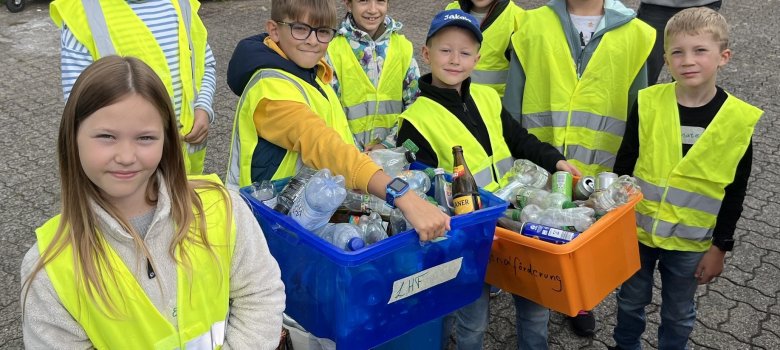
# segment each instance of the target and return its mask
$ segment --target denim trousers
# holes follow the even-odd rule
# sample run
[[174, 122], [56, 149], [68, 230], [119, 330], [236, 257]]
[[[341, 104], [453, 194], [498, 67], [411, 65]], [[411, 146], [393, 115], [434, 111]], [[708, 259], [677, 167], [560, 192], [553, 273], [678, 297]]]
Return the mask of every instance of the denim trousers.
[[[648, 85], [654, 85], [657, 81], [664, 63], [663, 53], [664, 31], [667, 21], [673, 16], [685, 8], [668, 7], [651, 4], [641, 3], [637, 11], [637, 17], [645, 22], [656, 30], [656, 36], [655, 43], [647, 60], [647, 71]], [[715, 1], [705, 6], [718, 11], [721, 6], [721, 1]]]
[[546, 350], [548, 347], [547, 341], [548, 335], [548, 324], [550, 313], [549, 309], [523, 297], [513, 294], [516, 316], [516, 322], [517, 342], [519, 350]]
[[490, 296], [489, 295], [490, 285], [484, 283], [481, 295], [476, 301], [453, 312], [443, 318], [442, 347], [446, 349], [453, 326], [455, 327], [455, 337], [457, 344], [457, 349], [462, 350], [482, 350], [484, 335], [488, 325]]
[[661, 321], [658, 331], [658, 345], [660, 350], [673, 349], [687, 349], [687, 342], [692, 331], [696, 317], [694, 298], [698, 283], [693, 274], [705, 252], [694, 252], [674, 251], [648, 247], [640, 243], [639, 250], [641, 269], [621, 286], [617, 295], [617, 324], [614, 330], [613, 337], [618, 347], [627, 350], [641, 350], [640, 339], [646, 327], [646, 318], [645, 307], [651, 303], [654, 279], [653, 275], [657, 263], [661, 278]]

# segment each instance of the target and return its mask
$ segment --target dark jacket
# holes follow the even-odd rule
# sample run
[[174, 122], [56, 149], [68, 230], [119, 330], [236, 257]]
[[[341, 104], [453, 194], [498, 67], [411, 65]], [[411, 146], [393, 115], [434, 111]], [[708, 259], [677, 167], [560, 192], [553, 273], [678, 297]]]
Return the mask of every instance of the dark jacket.
[[[428, 74], [420, 78], [419, 83], [422, 97], [426, 97], [440, 104], [459, 119], [471, 132], [489, 156], [492, 155], [492, 149], [487, 128], [469, 92], [470, 84], [470, 78], [464, 81], [461, 86], [461, 95], [454, 89], [439, 88], [431, 85], [432, 75]], [[527, 159], [541, 166], [550, 172], [556, 172], [556, 162], [566, 159], [551, 145], [539, 141], [537, 137], [531, 134], [509, 115], [507, 111], [502, 108], [501, 117], [503, 128], [503, 137], [513, 157], [519, 159]], [[397, 142], [400, 146], [405, 140], [410, 139], [418, 146], [417, 160], [423, 163], [434, 166], [438, 165], [438, 159], [430, 144], [411, 123], [403, 123], [400, 128]], [[443, 128], [442, 132], [447, 132]]]

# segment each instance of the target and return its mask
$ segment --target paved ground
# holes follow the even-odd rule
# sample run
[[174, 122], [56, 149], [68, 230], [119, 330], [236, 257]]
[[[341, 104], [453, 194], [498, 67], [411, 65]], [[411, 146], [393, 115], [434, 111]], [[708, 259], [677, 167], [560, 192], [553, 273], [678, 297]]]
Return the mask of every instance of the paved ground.
[[[727, 258], [727, 266], [722, 277], [698, 291], [699, 318], [689, 344], [694, 348], [731, 349], [780, 349], [780, 205], [778, 179], [780, 175], [780, 124], [777, 117], [780, 112], [780, 43], [779, 34], [780, 0], [752, 0], [748, 1], [726, 1], [722, 12], [732, 24], [733, 60], [722, 72], [721, 83], [728, 91], [765, 110], [766, 114], [758, 125], [754, 139], [754, 166], [743, 218], [738, 224], [736, 249]], [[47, 1], [31, 0], [25, 12], [12, 14], [0, 8], [0, 158], [0, 219], [3, 229], [0, 239], [0, 348], [22, 348], [19, 297], [20, 284], [19, 265], [22, 257], [34, 241], [33, 229], [59, 210], [59, 192], [54, 147], [57, 127], [63, 105], [59, 84], [58, 31], [48, 18]], [[234, 0], [222, 2], [204, 2], [200, 13], [210, 31], [210, 42], [219, 62], [219, 84], [214, 104], [219, 118], [210, 135], [207, 171], [223, 174], [225, 170], [231, 121], [237, 99], [224, 84], [224, 72], [232, 50], [239, 39], [263, 30], [270, 8], [270, 0]], [[615, 300], [610, 295], [595, 311], [600, 321], [596, 337], [584, 339], [575, 337], [560, 314], [553, 315], [550, 326], [550, 344], [553, 349], [602, 349], [612, 344], [611, 333], [615, 320]], [[407, 25], [405, 32], [418, 47], [422, 41], [430, 19], [437, 10], [444, 7], [446, 0], [396, 0], [391, 2], [393, 14]], [[491, 322], [486, 341], [487, 349], [516, 349], [513, 305], [505, 293], [492, 301]], [[646, 348], [657, 348], [656, 334], [659, 318], [658, 297], [649, 309], [650, 324], [644, 338]], [[528, 9], [544, 2], [535, 0], [518, 2]], [[626, 4], [635, 8], [638, 0], [630, 0]]]

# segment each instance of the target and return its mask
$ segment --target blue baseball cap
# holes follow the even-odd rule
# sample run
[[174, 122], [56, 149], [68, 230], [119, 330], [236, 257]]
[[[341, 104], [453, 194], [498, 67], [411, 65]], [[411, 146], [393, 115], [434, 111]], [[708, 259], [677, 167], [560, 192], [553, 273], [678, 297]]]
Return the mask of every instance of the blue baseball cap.
[[475, 36], [478, 42], [481, 43], [483, 38], [478, 21], [475, 17], [459, 9], [444, 10], [436, 14], [432, 21], [425, 40], [428, 40], [445, 27], [454, 26], [460, 27], [471, 31]]

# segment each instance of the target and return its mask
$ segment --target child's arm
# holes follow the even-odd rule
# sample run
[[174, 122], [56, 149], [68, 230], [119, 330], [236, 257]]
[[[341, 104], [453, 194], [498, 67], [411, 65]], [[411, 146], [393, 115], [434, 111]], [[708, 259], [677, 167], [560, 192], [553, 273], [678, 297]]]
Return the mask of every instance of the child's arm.
[[235, 249], [232, 257], [230, 275], [230, 296], [231, 303], [226, 331], [226, 347], [233, 349], [272, 349], [278, 346], [282, 322], [282, 313], [285, 307], [285, 299], [284, 286], [281, 280], [280, 270], [276, 261], [270, 253], [262, 230], [246, 204], [236, 192], [230, 192], [236, 227], [236, 236]]
[[505, 92], [502, 102], [503, 106], [515, 120], [520, 121], [522, 114], [522, 102], [524, 91], [524, 86], [526, 78], [523, 68], [517, 56], [516, 52], [512, 51], [511, 54], [510, 65]]
[[620, 175], [633, 175], [634, 168], [639, 155], [638, 117], [638, 108], [635, 102], [628, 116], [623, 138], [620, 147], [616, 156], [616, 160], [613, 167], [613, 171]]
[[[70, 314], [61, 302], [45, 269], [39, 271], [31, 285], [25, 301], [25, 293], [26, 287], [22, 288], [21, 294], [23, 338], [25, 347], [29, 349], [89, 349], [93, 347], [84, 330]], [[26, 281], [39, 257], [39, 249], [36, 242], [25, 255], [21, 267], [21, 280]]]
[[61, 83], [65, 101], [67, 101], [73, 86], [76, 80], [83, 70], [93, 62], [92, 57], [87, 48], [80, 42], [79, 42], [68, 28], [66, 24], [63, 24], [61, 34]]
[[207, 43], [205, 55], [204, 73], [194, 107], [194, 118], [192, 130], [188, 134], [184, 136], [184, 141], [193, 144], [200, 144], [206, 140], [210, 124], [214, 122], [215, 116], [212, 106], [214, 93], [216, 88], [216, 61], [209, 45]]
[[419, 87], [418, 81], [420, 77], [420, 73], [419, 66], [415, 58], [412, 57], [409, 68], [406, 73], [403, 84], [403, 91], [402, 95], [404, 108], [402, 109], [406, 110], [417, 98], [421, 94]]

